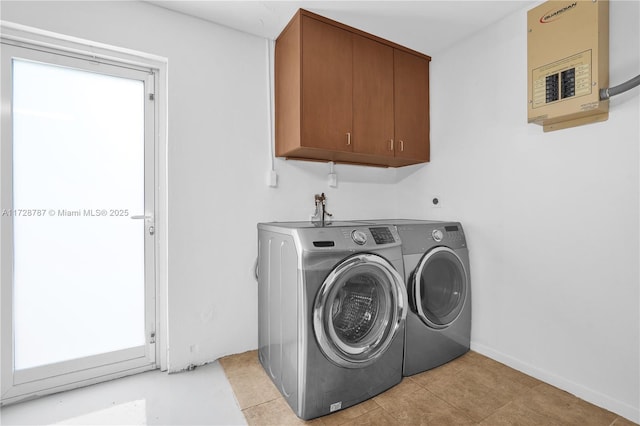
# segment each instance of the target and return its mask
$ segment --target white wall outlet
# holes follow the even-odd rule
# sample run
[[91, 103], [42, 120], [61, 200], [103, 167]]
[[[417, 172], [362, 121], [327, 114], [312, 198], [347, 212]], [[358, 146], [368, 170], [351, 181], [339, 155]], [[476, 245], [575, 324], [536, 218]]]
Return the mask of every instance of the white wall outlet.
[[336, 188], [338, 184], [337, 181], [337, 174], [335, 173], [331, 173], [328, 175], [328, 179], [329, 187]]
[[429, 201], [432, 208], [441, 208], [442, 206], [442, 201], [441, 197], [436, 195], [432, 195], [430, 198], [430, 201]]
[[271, 170], [268, 176], [268, 186], [270, 187], [274, 187], [274, 188], [278, 186], [278, 176], [276, 171], [275, 170]]

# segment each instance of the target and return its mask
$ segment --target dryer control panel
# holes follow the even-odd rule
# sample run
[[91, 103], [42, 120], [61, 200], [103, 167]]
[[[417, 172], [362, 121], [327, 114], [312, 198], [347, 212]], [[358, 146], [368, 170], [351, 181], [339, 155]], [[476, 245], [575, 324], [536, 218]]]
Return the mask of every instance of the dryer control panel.
[[449, 222], [448, 223], [414, 224], [404, 224], [398, 225], [398, 229], [399, 235], [402, 241], [402, 250], [404, 255], [425, 253], [432, 248], [438, 246], [445, 246], [454, 249], [459, 249], [466, 248], [466, 241], [464, 231], [459, 222]]
[[464, 241], [464, 235], [461, 229], [458, 225], [449, 225], [444, 227], [446, 238], [448, 241], [455, 242]]

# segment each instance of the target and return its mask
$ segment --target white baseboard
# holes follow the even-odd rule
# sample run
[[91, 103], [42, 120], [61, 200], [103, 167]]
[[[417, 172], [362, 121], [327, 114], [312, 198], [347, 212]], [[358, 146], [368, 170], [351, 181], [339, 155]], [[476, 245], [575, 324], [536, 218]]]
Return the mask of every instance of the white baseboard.
[[472, 350], [495, 360], [535, 378], [568, 392], [588, 402], [613, 412], [623, 417], [636, 423], [640, 423], [640, 407], [635, 407], [588, 388], [557, 375], [546, 371], [486, 346], [475, 342], [471, 342], [471, 348]]

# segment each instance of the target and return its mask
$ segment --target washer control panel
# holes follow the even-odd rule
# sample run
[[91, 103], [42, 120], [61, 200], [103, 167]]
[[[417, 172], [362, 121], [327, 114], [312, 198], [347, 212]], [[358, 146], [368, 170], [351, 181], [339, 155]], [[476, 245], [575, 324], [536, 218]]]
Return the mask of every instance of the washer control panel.
[[357, 247], [361, 246], [366, 247], [372, 245], [378, 246], [385, 245], [400, 245], [400, 239], [396, 228], [391, 226], [381, 226], [372, 226], [352, 228], [345, 227], [341, 231], [346, 241], [353, 246], [354, 242]]
[[395, 239], [389, 227], [373, 227], [369, 229], [373, 237], [376, 244], [385, 244], [394, 243]]

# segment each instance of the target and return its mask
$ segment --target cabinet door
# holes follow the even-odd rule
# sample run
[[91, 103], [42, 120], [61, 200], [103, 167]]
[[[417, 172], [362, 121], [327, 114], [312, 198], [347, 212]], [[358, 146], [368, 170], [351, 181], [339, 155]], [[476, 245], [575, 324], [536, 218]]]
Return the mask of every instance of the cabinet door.
[[396, 157], [404, 158], [421, 161], [429, 161], [429, 63], [426, 59], [395, 49], [394, 54], [394, 85], [395, 119]]
[[351, 151], [352, 115], [352, 33], [308, 17], [302, 16], [302, 97], [301, 101], [302, 113], [302, 124], [301, 133], [303, 146], [338, 151]]
[[394, 121], [393, 64], [393, 48], [373, 40], [354, 34], [353, 39], [353, 148], [354, 152], [384, 156], [393, 156]]

